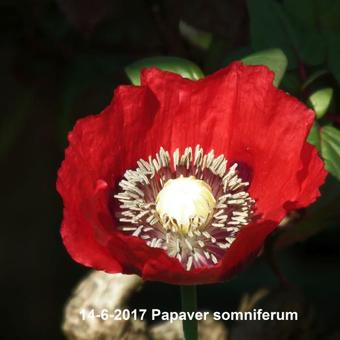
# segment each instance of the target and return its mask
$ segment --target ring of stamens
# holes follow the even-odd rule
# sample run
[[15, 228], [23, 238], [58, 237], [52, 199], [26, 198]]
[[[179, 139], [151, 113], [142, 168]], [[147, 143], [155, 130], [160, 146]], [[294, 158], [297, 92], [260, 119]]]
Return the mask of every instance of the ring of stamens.
[[[249, 184], [240, 177], [237, 162], [230, 166], [223, 155], [215, 157], [213, 149], [206, 155], [198, 144], [193, 152], [191, 147], [186, 148], [181, 156], [178, 149], [173, 153], [171, 167], [171, 156], [162, 147], [153, 159], [150, 155], [148, 161], [142, 159], [137, 162], [138, 167], [134, 170], [127, 170], [119, 184], [121, 192], [114, 196], [120, 203], [116, 216], [119, 222], [118, 227], [121, 231], [144, 240], [148, 246], [164, 249], [168, 255], [177, 259], [183, 266], [187, 270], [215, 265], [221, 260], [227, 250], [235, 239], [238, 231], [250, 222], [253, 213], [252, 209], [254, 202], [246, 190]], [[180, 215], [176, 214], [176, 210], [171, 210], [167, 205], [177, 198], [163, 199], [170, 185], [174, 187], [174, 182], [178, 185], [195, 185], [198, 191], [197, 202], [193, 201], [194, 207], [205, 207], [198, 209], [195, 215], [185, 211]], [[181, 195], [181, 190], [177, 191]]]

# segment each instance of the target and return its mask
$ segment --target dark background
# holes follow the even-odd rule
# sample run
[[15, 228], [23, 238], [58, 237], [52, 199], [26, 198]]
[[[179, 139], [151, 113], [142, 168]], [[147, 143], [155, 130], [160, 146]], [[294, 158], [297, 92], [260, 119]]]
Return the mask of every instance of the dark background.
[[[56, 173], [62, 159], [67, 133], [79, 117], [99, 112], [110, 102], [114, 87], [129, 82], [123, 68], [132, 62], [148, 56], [163, 55], [179, 56], [194, 61], [208, 74], [222, 67], [232, 60], [264, 48], [280, 47], [289, 58], [289, 68], [281, 87], [305, 100], [300, 84], [318, 69], [325, 69], [326, 73], [318, 83], [331, 85], [336, 92], [332, 114], [335, 126], [339, 122], [336, 109], [340, 63], [339, 23], [340, 5], [338, 1], [296, 1], [296, 7], [291, 2], [257, 1], [257, 13], [251, 15], [244, 0], [222, 1], [82, 0], [52, 0], [18, 1], [2, 0], [0, 5], [1, 39], [0, 72], [1, 114], [0, 118], [1, 218], [0, 255], [1, 265], [1, 339], [62, 339], [61, 324], [63, 306], [74, 286], [88, 270], [73, 262], [64, 249], [59, 233], [62, 205], [55, 189]], [[280, 252], [277, 261], [283, 273], [312, 308], [313, 316], [307, 327], [312, 330], [305, 338], [335, 339], [340, 329], [339, 293], [340, 279], [339, 273], [340, 257], [338, 219], [337, 208], [323, 219], [321, 204], [317, 231], [301, 243], [296, 243]], [[228, 283], [199, 288], [200, 307], [215, 310], [236, 310], [242, 294], [266, 287], [275, 290], [280, 286], [279, 281], [263, 257], [237, 278]], [[179, 309], [178, 287], [150, 282], [132, 301], [136, 306], [159, 307], [165, 309]], [[286, 36], [286, 28], [277, 26], [277, 4], [284, 6], [283, 13], [293, 22], [297, 32], [295, 40]], [[197, 44], [178, 29], [180, 21], [209, 33]], [[339, 184], [331, 177], [325, 196], [339, 197]], [[293, 338], [302, 340], [302, 333]]]

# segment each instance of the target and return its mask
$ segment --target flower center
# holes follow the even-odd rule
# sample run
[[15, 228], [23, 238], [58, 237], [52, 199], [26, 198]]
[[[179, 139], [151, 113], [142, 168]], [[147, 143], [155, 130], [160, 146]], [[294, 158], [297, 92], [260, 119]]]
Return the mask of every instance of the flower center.
[[185, 235], [190, 231], [201, 230], [205, 228], [212, 218], [216, 202], [210, 186], [202, 180], [197, 179], [193, 176], [187, 177], [181, 177], [174, 179], [169, 179], [165, 184], [158, 194], [156, 200], [156, 210], [160, 218], [160, 221], [165, 229], [176, 232], [180, 232]]
[[230, 166], [222, 154], [216, 158], [213, 150], [205, 155], [201, 146], [196, 146], [195, 151], [190, 147], [186, 148], [181, 156], [177, 148], [171, 157], [162, 147], [153, 159], [150, 155], [148, 161], [142, 159], [137, 162], [136, 170], [127, 170], [119, 184], [121, 191], [113, 197], [119, 201], [119, 207], [115, 212], [115, 216], [118, 220], [118, 229], [125, 233], [142, 239], [150, 247], [161, 248], [171, 257], [176, 258], [187, 271], [197, 268], [207, 267], [217, 264], [225, 255], [226, 251], [234, 241], [239, 230], [250, 222], [253, 214], [254, 201], [247, 192], [248, 183], [242, 179], [238, 171], [238, 164], [234, 163]]

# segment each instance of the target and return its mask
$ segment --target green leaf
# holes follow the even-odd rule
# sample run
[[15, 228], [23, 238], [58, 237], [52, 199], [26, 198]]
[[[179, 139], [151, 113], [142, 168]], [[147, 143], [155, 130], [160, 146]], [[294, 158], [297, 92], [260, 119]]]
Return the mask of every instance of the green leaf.
[[242, 59], [243, 62], [248, 65], [265, 65], [275, 73], [274, 85], [277, 86], [279, 85], [284, 75], [287, 68], [288, 61], [285, 55], [282, 50], [278, 49], [269, 49], [267, 50], [261, 51], [248, 56]]
[[207, 50], [210, 46], [212, 42], [212, 34], [208, 32], [199, 29], [193, 26], [182, 20], [180, 20], [179, 25], [179, 30], [181, 34], [188, 42], [197, 47], [204, 50]]
[[325, 166], [327, 170], [339, 180], [340, 180], [340, 130], [334, 127], [329, 125], [322, 128], [321, 131], [321, 154], [325, 162]]
[[296, 67], [298, 62], [297, 57], [295, 36], [294, 31], [280, 3], [273, 0], [248, 0], [247, 2], [250, 19], [250, 28], [252, 48], [253, 47], [255, 51], [271, 48], [281, 48], [288, 59], [290, 69]]
[[319, 150], [322, 157], [325, 163], [325, 168], [334, 176], [340, 181], [340, 130], [330, 125], [322, 127], [316, 122], [314, 123], [308, 137], [308, 142], [312, 144]]
[[333, 89], [328, 87], [319, 90], [313, 93], [308, 99], [309, 104], [311, 105], [314, 110], [316, 114], [317, 119], [319, 119], [324, 116], [329, 108], [330, 105], [333, 97]]
[[321, 149], [320, 132], [319, 134], [320, 127], [318, 123], [316, 122], [314, 122], [307, 139], [308, 142], [313, 145], [320, 151]]
[[152, 67], [157, 67], [164, 70], [176, 73], [182, 76], [182, 77], [194, 80], [197, 80], [204, 77], [203, 73], [199, 67], [191, 61], [184, 59], [176, 57], [170, 57], [160, 56], [158, 57], [152, 57], [143, 59], [133, 63], [126, 67], [125, 70], [126, 73], [131, 82], [135, 85], [140, 85], [140, 73], [143, 68]]

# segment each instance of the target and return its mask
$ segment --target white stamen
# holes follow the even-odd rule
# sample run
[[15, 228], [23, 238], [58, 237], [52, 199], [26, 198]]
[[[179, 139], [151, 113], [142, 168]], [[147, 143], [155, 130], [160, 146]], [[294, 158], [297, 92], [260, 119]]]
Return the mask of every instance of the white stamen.
[[[194, 149], [187, 147], [181, 156], [178, 148], [171, 157], [167, 151], [162, 148], [152, 159], [151, 155], [148, 160], [138, 159], [136, 170], [127, 170], [119, 185], [122, 191], [113, 196], [119, 201], [119, 208], [116, 213], [120, 223], [118, 227], [123, 232], [142, 239], [151, 247], [164, 249], [169, 255], [177, 259], [187, 271], [204, 266], [212, 266], [218, 263], [224, 255], [223, 250], [228, 249], [237, 236], [237, 232], [245, 225], [249, 224], [253, 211], [252, 207], [254, 202], [245, 189], [250, 185], [239, 176], [237, 162], [230, 167], [223, 155], [216, 157], [213, 149], [206, 155], [198, 144]], [[221, 250], [216, 252], [216, 246]]]
[[186, 270], [189, 271], [190, 271], [191, 267], [193, 263], [193, 257], [191, 256], [189, 256], [187, 263]]
[[211, 258], [214, 264], [217, 264], [218, 262], [218, 261], [215, 255], [211, 253]]

